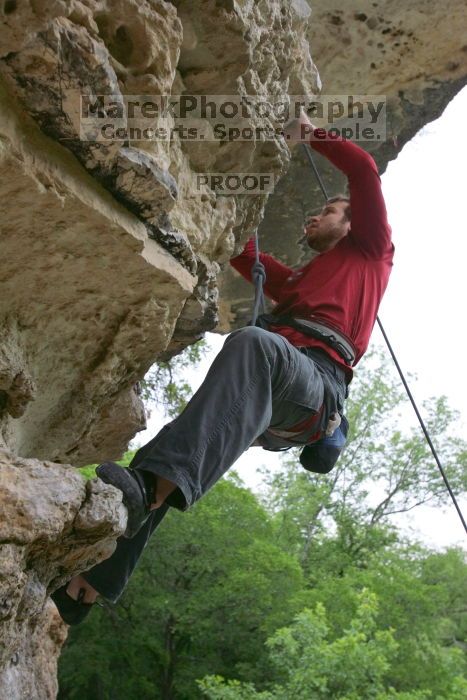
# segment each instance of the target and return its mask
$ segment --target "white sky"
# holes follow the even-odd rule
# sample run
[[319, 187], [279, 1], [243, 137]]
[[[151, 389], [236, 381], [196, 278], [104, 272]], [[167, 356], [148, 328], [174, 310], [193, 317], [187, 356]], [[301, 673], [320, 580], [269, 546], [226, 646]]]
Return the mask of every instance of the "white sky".
[[[466, 189], [467, 145], [462, 130], [467, 113], [467, 87], [447, 107], [441, 118], [425, 126], [388, 166], [382, 182], [396, 249], [395, 265], [380, 311], [380, 317], [404, 372], [415, 372], [419, 380], [409, 382], [417, 403], [430, 396], [446, 394], [452, 407], [461, 411], [459, 435], [467, 439], [467, 385], [465, 371], [467, 348], [466, 314], [467, 292], [467, 238]], [[446, 491], [446, 509], [442, 511], [426, 508], [417, 508], [412, 515], [401, 516], [395, 522], [428, 545], [438, 547], [455, 544], [465, 546], [467, 541], [459, 518]], [[279, 463], [278, 455], [252, 447], [236, 462], [235, 469], [250, 488], [257, 489], [260, 483], [256, 470], [262, 464], [273, 470]], [[189, 373], [189, 380], [194, 390], [198, 387], [224, 340], [222, 336], [208, 334], [207, 339], [212, 351], [196, 373]], [[147, 429], [136, 437], [135, 444], [143, 444], [154, 436], [166, 420], [154, 410]], [[384, 343], [379, 331], [375, 328], [372, 343]], [[467, 518], [467, 497], [460, 502], [464, 513]]]

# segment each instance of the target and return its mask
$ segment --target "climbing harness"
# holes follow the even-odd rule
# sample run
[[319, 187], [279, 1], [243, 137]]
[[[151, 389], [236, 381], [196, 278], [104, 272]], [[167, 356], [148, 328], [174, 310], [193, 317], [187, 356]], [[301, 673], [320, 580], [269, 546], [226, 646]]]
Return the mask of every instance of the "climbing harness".
[[[464, 529], [467, 535], [467, 524], [441, 463], [434, 445], [400, 366], [390, 342], [378, 315], [377, 322], [389, 351], [419, 422], [427, 443], [430, 448], [449, 494], [456, 509]], [[260, 260], [258, 234], [256, 230], [255, 237], [255, 262], [252, 269], [252, 277], [255, 288], [255, 298], [251, 325], [257, 325], [260, 307], [264, 313], [264, 296], [263, 289], [266, 278], [266, 271]], [[303, 142], [303, 147], [310, 165], [313, 171], [326, 202], [329, 197], [313, 158], [310, 145]], [[340, 337], [336, 330], [325, 327], [324, 330], [335, 334], [333, 339], [330, 343], [330, 336], [320, 338], [332, 347], [331, 342], [338, 342], [341, 346], [339, 353], [351, 367], [355, 358], [355, 354], [351, 361], [347, 361], [342, 353], [342, 345], [347, 352], [349, 350], [341, 340], [350, 341], [345, 336]], [[320, 441], [314, 444], [307, 445], [303, 452], [308, 448], [316, 452], [316, 447]], [[313, 453], [313, 467], [316, 467], [316, 455]], [[326, 466], [320, 473], [326, 473], [331, 470]], [[336, 454], [336, 460], [343, 445], [342, 444]], [[273, 317], [276, 324], [280, 321], [278, 317]], [[303, 323], [303, 319], [291, 319], [298, 322]], [[288, 321], [285, 325], [292, 325], [288, 316]], [[268, 315], [263, 313], [263, 319], [267, 319]], [[311, 470], [319, 472], [319, 467]], [[310, 327], [307, 334], [311, 334]], [[328, 443], [330, 438], [325, 438]], [[348, 431], [346, 429], [344, 439]], [[303, 462], [301, 457], [302, 464], [306, 466]]]
[[271, 325], [289, 326], [303, 333], [321, 341], [333, 348], [347, 364], [351, 367], [355, 361], [356, 355], [356, 349], [352, 341], [341, 331], [313, 318], [307, 319], [296, 318], [288, 315], [280, 315], [262, 313], [257, 320], [256, 325], [267, 328]]

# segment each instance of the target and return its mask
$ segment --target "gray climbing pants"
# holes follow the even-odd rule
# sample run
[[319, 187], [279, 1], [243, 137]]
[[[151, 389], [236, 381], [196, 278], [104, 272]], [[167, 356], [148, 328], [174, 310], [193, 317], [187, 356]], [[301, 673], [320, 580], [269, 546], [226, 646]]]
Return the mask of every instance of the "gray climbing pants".
[[[201, 498], [253, 443], [272, 450], [309, 442], [311, 436], [324, 429], [331, 413], [342, 409], [346, 390], [344, 372], [322, 351], [308, 348], [297, 349], [282, 336], [256, 327], [245, 327], [230, 334], [210, 368], [205, 380], [178, 418], [168, 424], [147, 444], [136, 452], [130, 468], [150, 471], [175, 483], [177, 488], [160, 508], [153, 511], [139, 532], [131, 539], [119, 538], [113, 555], [82, 575], [106, 599], [115, 601], [119, 598], [151, 535], [171, 506], [184, 511]], [[310, 426], [299, 437], [296, 443], [285, 440], [275, 433], [312, 421]]]

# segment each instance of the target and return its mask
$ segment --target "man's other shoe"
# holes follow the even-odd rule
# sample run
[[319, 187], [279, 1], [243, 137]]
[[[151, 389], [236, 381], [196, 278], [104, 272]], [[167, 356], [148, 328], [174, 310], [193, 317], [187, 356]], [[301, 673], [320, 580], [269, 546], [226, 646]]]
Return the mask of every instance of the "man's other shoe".
[[84, 603], [85, 589], [81, 587], [77, 601], [70, 597], [66, 591], [68, 583], [51, 594], [51, 598], [56, 606], [59, 613], [64, 622], [69, 625], [76, 625], [81, 623], [89, 613], [95, 603]]
[[152, 473], [123, 467], [113, 462], [105, 462], [97, 467], [96, 474], [104, 482], [113, 486], [122, 491], [123, 496], [122, 500], [128, 511], [127, 527], [124, 534], [125, 538], [132, 538], [140, 529], [151, 513], [150, 507], [154, 500], [156, 478]]

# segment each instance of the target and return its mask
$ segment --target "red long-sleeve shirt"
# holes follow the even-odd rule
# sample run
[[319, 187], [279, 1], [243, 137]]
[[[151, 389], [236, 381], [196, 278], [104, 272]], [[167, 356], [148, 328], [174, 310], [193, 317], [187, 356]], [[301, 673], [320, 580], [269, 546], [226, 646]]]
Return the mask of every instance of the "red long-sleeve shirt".
[[[295, 271], [267, 254], [261, 253], [260, 258], [266, 269], [265, 294], [275, 302], [274, 314], [287, 314], [297, 318], [321, 320], [339, 329], [353, 341], [357, 351], [356, 362], [360, 360], [367, 348], [381, 299], [386, 288], [391, 270], [394, 251], [377, 167], [372, 157], [354, 143], [337, 138], [332, 140], [310, 140], [311, 147], [327, 158], [348, 177], [351, 206], [351, 231], [332, 250], [318, 255], [304, 266]], [[273, 326], [274, 331], [286, 337], [294, 346], [320, 347], [345, 369], [350, 379], [352, 372], [337, 352], [322, 342], [286, 326]], [[252, 281], [251, 270], [255, 257], [254, 238], [248, 241], [243, 252], [229, 261], [248, 281]]]

